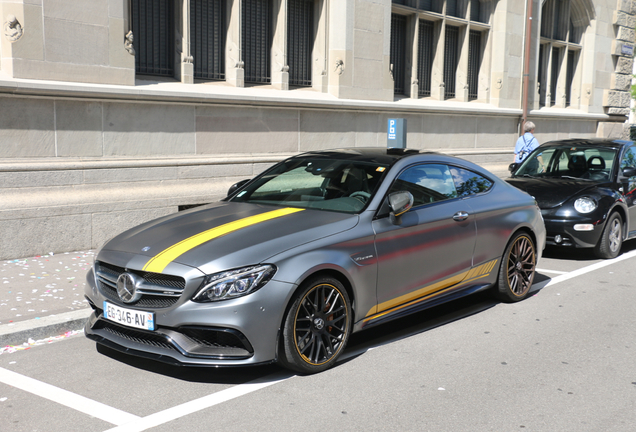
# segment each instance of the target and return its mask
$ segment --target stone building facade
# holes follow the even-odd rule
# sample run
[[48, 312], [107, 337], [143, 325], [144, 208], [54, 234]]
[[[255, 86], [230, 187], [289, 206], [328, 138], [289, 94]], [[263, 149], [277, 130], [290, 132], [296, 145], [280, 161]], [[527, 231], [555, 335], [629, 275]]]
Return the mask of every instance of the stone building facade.
[[536, 122], [539, 141], [571, 137], [624, 137], [629, 106], [636, 9], [635, 0], [0, 0], [0, 259], [97, 247], [120, 231], [150, 219], [221, 198], [231, 183], [254, 175], [288, 155], [313, 149], [387, 145], [386, 125], [389, 118], [406, 118], [408, 146], [457, 154], [481, 163], [508, 164], [523, 116]]

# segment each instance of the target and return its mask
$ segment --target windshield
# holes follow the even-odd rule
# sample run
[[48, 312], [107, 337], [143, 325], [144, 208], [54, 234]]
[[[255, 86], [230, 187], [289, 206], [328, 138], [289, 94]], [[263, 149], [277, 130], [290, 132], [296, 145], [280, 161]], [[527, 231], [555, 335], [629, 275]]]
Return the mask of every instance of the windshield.
[[525, 176], [543, 178], [572, 178], [595, 181], [608, 180], [615, 162], [617, 150], [609, 148], [589, 146], [551, 146], [547, 147], [540, 147], [528, 157], [515, 173], [515, 177]]
[[388, 166], [372, 162], [366, 162], [317, 158], [294, 158], [279, 164], [251, 183], [234, 197], [230, 201], [288, 206], [351, 213], [358, 213], [363, 209], [377, 188], [384, 173], [388, 170]]

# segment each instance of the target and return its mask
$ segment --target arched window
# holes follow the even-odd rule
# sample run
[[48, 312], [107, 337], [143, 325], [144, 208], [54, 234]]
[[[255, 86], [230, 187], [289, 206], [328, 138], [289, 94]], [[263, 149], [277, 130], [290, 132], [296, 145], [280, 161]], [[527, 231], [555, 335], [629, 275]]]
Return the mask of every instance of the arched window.
[[572, 92], [581, 60], [583, 37], [584, 32], [594, 15], [594, 9], [590, 0], [545, 0], [542, 5], [541, 12], [541, 26], [538, 69], [539, 105], [544, 106], [568, 107], [572, 104], [573, 98]]

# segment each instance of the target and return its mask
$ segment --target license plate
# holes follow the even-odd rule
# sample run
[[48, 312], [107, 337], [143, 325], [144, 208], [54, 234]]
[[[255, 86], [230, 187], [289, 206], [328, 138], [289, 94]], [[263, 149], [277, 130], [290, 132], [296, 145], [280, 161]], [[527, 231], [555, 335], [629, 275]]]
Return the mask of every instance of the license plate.
[[123, 325], [152, 331], [155, 330], [154, 314], [153, 313], [134, 310], [120, 307], [104, 301], [104, 318]]

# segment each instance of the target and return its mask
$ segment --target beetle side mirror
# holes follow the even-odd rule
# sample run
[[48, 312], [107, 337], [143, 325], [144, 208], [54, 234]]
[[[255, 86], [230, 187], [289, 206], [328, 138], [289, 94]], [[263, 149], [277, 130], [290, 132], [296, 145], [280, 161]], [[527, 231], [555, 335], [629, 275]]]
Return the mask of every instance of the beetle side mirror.
[[401, 224], [401, 215], [405, 213], [412, 208], [414, 200], [413, 196], [410, 192], [406, 191], [400, 191], [392, 193], [388, 196], [388, 203], [391, 210], [390, 214], [390, 218], [391, 222], [395, 225]]
[[622, 169], [622, 175], [623, 177], [628, 178], [636, 176], [636, 167], [626, 167]]
[[232, 196], [236, 191], [243, 187], [246, 183], [250, 181], [249, 179], [244, 179], [246, 180], [242, 180], [234, 184], [228, 189], [227, 196], [228, 197]]
[[511, 174], [515, 172], [513, 171], [516, 171], [520, 164], [515, 162], [516, 163], [511, 163], [508, 168], [508, 169]]

